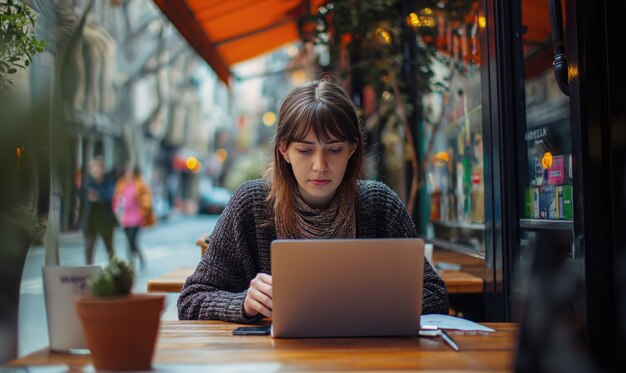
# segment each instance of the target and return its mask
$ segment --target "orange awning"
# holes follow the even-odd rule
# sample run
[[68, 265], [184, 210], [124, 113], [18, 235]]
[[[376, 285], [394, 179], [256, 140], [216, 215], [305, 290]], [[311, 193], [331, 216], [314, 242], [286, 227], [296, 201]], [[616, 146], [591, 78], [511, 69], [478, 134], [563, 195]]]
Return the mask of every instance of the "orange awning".
[[316, 12], [323, 0], [157, 0], [153, 0], [200, 55], [227, 85], [230, 74], [230, 66], [237, 63], [270, 51], [287, 43], [300, 39], [298, 24], [307, 14]]
[[[525, 65], [525, 79], [530, 79], [539, 75], [545, 74], [547, 70], [552, 70], [552, 66], [554, 54], [550, 21], [548, 9], [548, 3], [544, 0], [529, 0], [524, 2], [523, 1], [521, 14], [524, 27], [523, 41]], [[563, 19], [563, 26], [567, 27], [566, 16]], [[565, 5], [562, 0], [562, 9], [565, 9]]]

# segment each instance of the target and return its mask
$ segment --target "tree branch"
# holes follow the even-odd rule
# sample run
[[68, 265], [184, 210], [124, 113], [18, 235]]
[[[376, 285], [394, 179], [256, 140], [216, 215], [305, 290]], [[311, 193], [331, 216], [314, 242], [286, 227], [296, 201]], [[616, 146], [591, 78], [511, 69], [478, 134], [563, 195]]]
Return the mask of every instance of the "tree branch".
[[165, 62], [161, 63], [154, 67], [150, 68], [145, 67], [139, 72], [138, 76], [144, 76], [149, 74], [153, 74], [159, 72], [160, 70], [173, 64], [177, 59], [186, 55], [189, 53], [185, 48], [180, 48], [177, 52], [173, 53], [171, 58]]
[[161, 19], [160, 15], [155, 15], [150, 18], [145, 20], [140, 26], [133, 30], [129, 30], [124, 40], [125, 49], [129, 47], [127, 46], [134, 41], [137, 37], [142, 36], [145, 31], [152, 23]]

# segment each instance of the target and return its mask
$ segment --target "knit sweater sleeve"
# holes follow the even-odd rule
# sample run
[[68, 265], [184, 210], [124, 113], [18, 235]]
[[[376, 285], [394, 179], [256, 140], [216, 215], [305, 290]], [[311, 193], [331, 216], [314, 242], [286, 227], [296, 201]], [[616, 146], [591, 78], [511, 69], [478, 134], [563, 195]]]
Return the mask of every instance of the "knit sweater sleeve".
[[186, 281], [178, 301], [178, 317], [182, 320], [215, 319], [232, 322], [246, 323], [259, 321], [261, 317], [247, 318], [243, 312], [243, 306], [250, 280], [255, 276], [259, 266], [255, 262], [253, 253], [255, 245], [249, 231], [254, 224], [253, 214], [251, 212], [252, 199], [247, 193], [251, 187], [244, 185], [235, 192], [219, 219], [211, 236], [211, 242], [195, 271]]
[[[392, 238], [411, 238], [418, 237], [418, 233], [416, 228], [405, 207], [397, 195], [388, 187], [381, 183], [376, 183], [381, 190], [381, 199], [383, 208], [385, 217], [384, 221], [385, 227], [385, 236]], [[423, 296], [422, 303], [422, 314], [448, 314], [449, 310], [449, 302], [447, 289], [445, 284], [433, 268], [426, 258], [424, 258]]]

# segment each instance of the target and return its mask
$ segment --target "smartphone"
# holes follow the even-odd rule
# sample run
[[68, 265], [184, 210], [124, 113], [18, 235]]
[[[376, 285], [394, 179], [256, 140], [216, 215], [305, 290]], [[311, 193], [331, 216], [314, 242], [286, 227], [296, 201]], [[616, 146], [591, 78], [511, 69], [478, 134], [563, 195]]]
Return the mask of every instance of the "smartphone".
[[235, 335], [270, 335], [271, 327], [271, 325], [264, 325], [266, 326], [246, 327], [239, 327], [233, 330], [232, 334]]

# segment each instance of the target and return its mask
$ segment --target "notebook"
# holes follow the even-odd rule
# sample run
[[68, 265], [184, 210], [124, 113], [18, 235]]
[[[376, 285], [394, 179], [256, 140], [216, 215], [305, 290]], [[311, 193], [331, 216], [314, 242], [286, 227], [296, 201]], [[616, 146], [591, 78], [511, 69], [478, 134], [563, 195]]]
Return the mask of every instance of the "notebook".
[[273, 288], [272, 335], [279, 338], [335, 337], [391, 336], [416, 336], [418, 331], [421, 311], [424, 262], [424, 241], [420, 239], [339, 239], [335, 240], [276, 240], [271, 243], [272, 282]]

